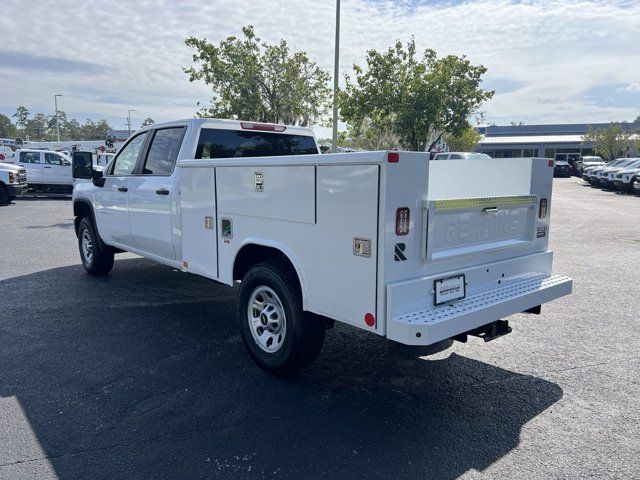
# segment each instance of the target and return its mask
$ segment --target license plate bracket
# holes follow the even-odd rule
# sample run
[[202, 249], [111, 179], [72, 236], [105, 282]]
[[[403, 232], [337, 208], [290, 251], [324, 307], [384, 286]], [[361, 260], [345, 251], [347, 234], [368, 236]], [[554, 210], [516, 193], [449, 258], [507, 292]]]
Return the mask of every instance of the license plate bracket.
[[434, 280], [434, 303], [436, 306], [466, 298], [466, 280], [464, 274], [461, 274]]

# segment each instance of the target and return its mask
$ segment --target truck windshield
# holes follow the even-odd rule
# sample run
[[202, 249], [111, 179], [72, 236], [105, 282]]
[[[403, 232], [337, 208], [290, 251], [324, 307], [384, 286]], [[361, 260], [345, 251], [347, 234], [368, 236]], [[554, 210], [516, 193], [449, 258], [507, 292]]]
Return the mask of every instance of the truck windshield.
[[207, 129], [202, 129], [199, 139], [195, 159], [220, 158], [255, 157], [289, 155], [317, 154], [318, 151], [314, 137], [310, 136], [282, 134], [266, 132]]

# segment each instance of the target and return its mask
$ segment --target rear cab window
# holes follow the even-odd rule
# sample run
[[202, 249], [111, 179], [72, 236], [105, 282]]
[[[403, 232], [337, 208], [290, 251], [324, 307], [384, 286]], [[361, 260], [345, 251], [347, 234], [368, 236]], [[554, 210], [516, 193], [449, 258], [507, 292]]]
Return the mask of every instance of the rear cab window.
[[319, 154], [314, 136], [310, 136], [259, 131], [229, 130], [210, 128], [203, 128], [201, 131], [195, 157], [197, 159], [239, 158], [246, 157], [257, 157], [291, 155]]
[[171, 127], [169, 128], [162, 128], [155, 131], [142, 171], [142, 175], [162, 175], [167, 176], [171, 174], [177, 159], [181, 146], [186, 127]]
[[19, 161], [22, 163], [31, 163], [36, 164], [43, 163], [42, 161], [41, 154], [40, 152], [20, 152]]

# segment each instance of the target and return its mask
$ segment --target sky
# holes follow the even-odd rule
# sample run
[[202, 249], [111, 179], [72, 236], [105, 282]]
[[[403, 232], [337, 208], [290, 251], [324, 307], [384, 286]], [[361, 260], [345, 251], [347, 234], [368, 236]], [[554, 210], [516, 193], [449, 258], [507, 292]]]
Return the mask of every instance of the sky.
[[[59, 108], [76, 118], [108, 119], [115, 128], [125, 128], [127, 112], [131, 108], [134, 129], [149, 115], [157, 122], [194, 116], [200, 102], [207, 104], [212, 92], [201, 82], [191, 83], [181, 68], [191, 66], [192, 50], [184, 45], [184, 39], [192, 35], [216, 42], [230, 35], [240, 35], [242, 26], [253, 24], [257, 33], [264, 41], [277, 42], [283, 37], [293, 50], [303, 50], [329, 71], [333, 72], [335, 2], [331, 0], [141, 0], [135, 1], [3, 0], [0, 24], [0, 113], [12, 115], [19, 104], [34, 112], [53, 113], [53, 94], [60, 93]], [[429, 1], [425, 0], [342, 0], [342, 17], [340, 67], [341, 75], [350, 72], [354, 63], [362, 65], [367, 49], [386, 49], [398, 39], [406, 41], [413, 35], [419, 49], [432, 48], [440, 55], [466, 55], [475, 64], [484, 64], [488, 69], [483, 87], [496, 90], [495, 97], [483, 106], [487, 123], [592, 123], [635, 119], [640, 113], [640, 1], [506, 0]], [[315, 128], [318, 136], [328, 136], [328, 128]]]

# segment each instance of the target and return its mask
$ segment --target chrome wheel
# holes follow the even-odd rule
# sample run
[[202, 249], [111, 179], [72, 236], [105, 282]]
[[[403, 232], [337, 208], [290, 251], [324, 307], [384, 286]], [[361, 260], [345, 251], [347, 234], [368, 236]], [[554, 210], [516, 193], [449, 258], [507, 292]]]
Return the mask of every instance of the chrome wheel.
[[83, 256], [85, 260], [88, 264], [91, 264], [93, 260], [93, 256], [94, 252], [92, 240], [91, 236], [89, 231], [85, 228], [82, 233], [81, 240], [82, 250]]
[[249, 328], [256, 344], [264, 351], [268, 353], [275, 353], [281, 348], [284, 342], [286, 333], [286, 319], [283, 306], [277, 294], [270, 288], [266, 286], [258, 286], [251, 294], [248, 304], [248, 318]]

